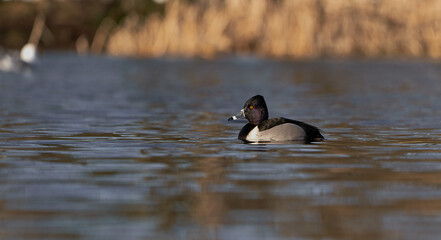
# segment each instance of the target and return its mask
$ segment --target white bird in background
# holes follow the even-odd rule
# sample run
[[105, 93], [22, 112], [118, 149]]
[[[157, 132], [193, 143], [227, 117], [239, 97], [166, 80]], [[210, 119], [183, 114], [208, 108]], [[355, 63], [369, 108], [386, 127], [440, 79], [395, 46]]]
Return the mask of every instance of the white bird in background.
[[27, 67], [31, 67], [36, 64], [37, 60], [37, 52], [36, 47], [33, 43], [28, 43], [19, 51], [21, 52], [8, 50], [10, 51], [3, 50], [3, 52], [0, 56], [0, 71], [9, 72], [19, 72]]
[[21, 49], [20, 54], [20, 60], [23, 61], [23, 62], [31, 65], [35, 63], [37, 59], [37, 50], [35, 45], [31, 43], [28, 43]]
[[15, 59], [12, 54], [8, 53], [4, 53], [0, 54], [0, 71], [4, 71], [7, 72], [11, 71], [15, 71], [16, 64], [14, 60]]
[[29, 41], [28, 43], [24, 45], [20, 52], [16, 51], [7, 50], [3, 50], [2, 54], [0, 50], [0, 71], [9, 72], [19, 72], [28, 69], [36, 64], [37, 60], [37, 45], [40, 39], [43, 30], [45, 25], [45, 13], [41, 13], [35, 18], [34, 24]]

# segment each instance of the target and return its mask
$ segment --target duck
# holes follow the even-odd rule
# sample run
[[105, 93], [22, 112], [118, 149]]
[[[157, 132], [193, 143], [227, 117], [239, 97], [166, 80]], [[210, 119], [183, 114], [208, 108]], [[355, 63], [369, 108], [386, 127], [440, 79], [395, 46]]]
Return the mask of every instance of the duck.
[[315, 142], [325, 140], [320, 129], [312, 125], [299, 121], [281, 117], [273, 118], [269, 119], [268, 109], [264, 97], [260, 95], [256, 95], [247, 100], [244, 105], [239, 114], [230, 117], [228, 121], [243, 119], [247, 119], [248, 122], [240, 131], [237, 138], [245, 142], [262, 142], [285, 141], [294, 141]]

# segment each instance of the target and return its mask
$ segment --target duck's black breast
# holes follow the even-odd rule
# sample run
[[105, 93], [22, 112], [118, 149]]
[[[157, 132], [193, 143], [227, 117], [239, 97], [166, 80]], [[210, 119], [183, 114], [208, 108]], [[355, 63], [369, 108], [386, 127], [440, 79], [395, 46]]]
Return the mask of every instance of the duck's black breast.
[[239, 139], [245, 141], [246, 141], [246, 138], [250, 131], [252, 131], [252, 129], [256, 127], [256, 126], [250, 123], [247, 123], [241, 130], [239, 133], [238, 138]]
[[321, 140], [325, 137], [321, 136], [320, 129], [314, 126], [300, 121], [280, 117], [278, 118], [267, 119], [258, 125], [259, 131], [264, 131], [270, 129], [274, 127], [282, 124], [289, 123], [294, 124], [299, 126], [304, 130], [306, 135], [305, 137], [305, 141], [308, 141]]

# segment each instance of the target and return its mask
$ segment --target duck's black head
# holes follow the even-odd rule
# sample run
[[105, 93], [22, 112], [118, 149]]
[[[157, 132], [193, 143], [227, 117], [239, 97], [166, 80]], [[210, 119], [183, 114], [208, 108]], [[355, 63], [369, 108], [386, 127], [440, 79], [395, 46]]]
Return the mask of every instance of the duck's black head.
[[264, 98], [260, 95], [256, 95], [246, 101], [243, 108], [239, 114], [235, 116], [230, 117], [229, 120], [234, 120], [242, 118], [246, 118], [250, 123], [254, 125], [258, 125], [264, 121], [268, 119], [268, 111]]

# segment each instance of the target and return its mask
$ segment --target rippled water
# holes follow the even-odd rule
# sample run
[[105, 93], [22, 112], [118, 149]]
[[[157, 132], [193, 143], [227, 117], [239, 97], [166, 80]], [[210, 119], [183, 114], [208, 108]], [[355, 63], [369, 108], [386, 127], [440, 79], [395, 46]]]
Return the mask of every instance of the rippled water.
[[[0, 73], [0, 239], [440, 239], [441, 232], [441, 64], [427, 61], [324, 61], [298, 62], [262, 60], [251, 58], [228, 58], [210, 61], [165, 59], [145, 60], [115, 59], [103, 57], [80, 57], [64, 53], [51, 53], [42, 56], [40, 64], [32, 74]], [[281, 144], [249, 145], [237, 140], [237, 135], [244, 122], [227, 123], [227, 117], [238, 112], [247, 98], [259, 93], [266, 97], [271, 117], [282, 116], [307, 122], [322, 128], [327, 141], [310, 144]]]

